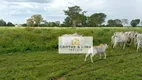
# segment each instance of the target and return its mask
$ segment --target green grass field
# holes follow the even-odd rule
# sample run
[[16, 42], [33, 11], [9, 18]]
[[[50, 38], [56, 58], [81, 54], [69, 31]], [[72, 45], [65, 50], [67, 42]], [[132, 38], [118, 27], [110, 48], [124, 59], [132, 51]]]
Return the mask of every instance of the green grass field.
[[142, 52], [137, 53], [134, 51], [125, 50], [125, 51], [120, 49], [116, 49], [116, 51], [112, 50], [111, 51], [107, 51], [107, 58], [106, 60], [102, 59], [100, 60], [98, 55], [94, 56], [94, 63], [91, 63], [90, 60], [89, 56], [86, 63], [85, 61], [84, 63], [84, 54], [72, 55], [64, 55], [59, 54], [55, 51], [49, 52], [39, 52], [21, 53], [17, 53], [1, 54], [0, 57], [0, 80], [49, 80], [47, 79], [54, 80], [101, 80], [107, 80], [105, 79], [112, 80], [141, 80], [142, 78]]
[[[0, 29], [0, 38], [1, 36], [0, 43], [0, 80], [142, 80], [142, 49], [140, 52], [136, 52], [136, 48], [132, 45], [129, 47], [127, 46], [125, 50], [121, 50], [123, 49], [119, 46], [114, 49], [111, 48], [110, 43], [110, 38], [112, 34], [116, 31], [130, 31], [134, 30], [135, 31], [142, 32], [142, 30], [138, 29], [124, 29], [120, 28], [120, 29], [115, 28], [111, 29], [105, 28], [106, 29], [101, 28], [95, 29], [96, 28], [90, 29], [65, 29], [61, 31], [60, 29], [28, 29], [30, 28], [22, 29], [11, 29], [3, 28], [5, 29]], [[107, 58], [106, 60], [102, 59], [99, 59], [99, 55], [95, 55], [93, 58], [95, 63], [91, 63], [90, 58], [91, 57], [88, 57], [86, 62], [84, 62], [84, 60], [85, 54], [58, 54], [57, 45], [57, 37], [63, 34], [74, 33], [74, 32], [78, 32], [80, 34], [93, 36], [94, 40], [94, 45], [96, 45], [102, 43], [108, 43], [109, 47], [106, 52], [107, 54]]]

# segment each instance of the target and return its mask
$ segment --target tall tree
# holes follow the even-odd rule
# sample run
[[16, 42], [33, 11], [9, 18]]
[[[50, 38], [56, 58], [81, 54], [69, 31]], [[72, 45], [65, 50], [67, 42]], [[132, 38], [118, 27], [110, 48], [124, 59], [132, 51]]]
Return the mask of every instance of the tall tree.
[[120, 19], [116, 19], [114, 20], [116, 24], [122, 24], [122, 21]]
[[70, 17], [66, 17], [63, 23], [65, 27], [70, 27], [72, 24]]
[[134, 19], [136, 20], [132, 20], [130, 24], [131, 24], [131, 26], [135, 27], [140, 23], [140, 19]]
[[[82, 11], [82, 9], [79, 6], [68, 7], [68, 10], [64, 10], [65, 15], [67, 15], [67, 17], [66, 20], [69, 20], [69, 21], [67, 21], [67, 23], [71, 23], [72, 26], [75, 27], [78, 25], [82, 23], [82, 19], [81, 18], [82, 18], [82, 16], [84, 13], [86, 13], [85, 11]], [[65, 22], [66, 22], [66, 21]]]
[[26, 23], [27, 21], [27, 26], [33, 26], [34, 24], [34, 22], [32, 18], [31, 18], [27, 19]]
[[92, 14], [89, 18], [89, 20], [88, 20], [90, 24], [95, 24], [93, 25], [100, 26], [104, 21], [105, 23], [106, 14], [102, 13], [96, 13]]
[[35, 25], [39, 26], [40, 22], [44, 21], [43, 20], [42, 16], [39, 14], [34, 14], [36, 15], [32, 15], [31, 18], [34, 22]]
[[55, 25], [59, 27], [61, 25], [60, 22], [60, 21], [56, 21], [55, 23], [57, 24]]
[[122, 19], [121, 21], [124, 27], [125, 26], [128, 24], [128, 19]]
[[87, 26], [87, 16], [83, 15], [85, 14], [80, 14], [80, 24], [77, 26]]

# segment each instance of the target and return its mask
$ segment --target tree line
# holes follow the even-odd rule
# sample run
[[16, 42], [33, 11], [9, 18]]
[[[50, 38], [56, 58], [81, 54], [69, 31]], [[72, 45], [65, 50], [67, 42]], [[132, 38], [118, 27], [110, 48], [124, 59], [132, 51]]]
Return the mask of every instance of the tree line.
[[[22, 24], [22, 26], [38, 27], [56, 27], [54, 26], [59, 27], [77, 27], [75, 26], [80, 27], [120, 27], [127, 26], [129, 23], [128, 19], [112, 19], [108, 20], [104, 25], [104, 23], [107, 17], [108, 16], [104, 13], [95, 13], [89, 16], [84, 15], [88, 12], [87, 11], [83, 11], [80, 7], [81, 6], [71, 6], [73, 7], [68, 7], [68, 9], [66, 10], [64, 10], [64, 12], [66, 16], [66, 17], [61, 25], [60, 21], [53, 22], [49, 22], [42, 17], [43, 16], [39, 14], [35, 14], [31, 16], [31, 17], [26, 20], [26, 23]], [[142, 22], [140, 22], [140, 19], [133, 19], [135, 20], [131, 20], [130, 25], [133, 27], [139, 26], [137, 25], [141, 23], [142, 25]], [[15, 25], [11, 22], [6, 23], [2, 18], [0, 21], [0, 26], [13, 26]]]
[[0, 26], [13, 26], [15, 25], [11, 22], [9, 22], [5, 23], [7, 22], [2, 19], [0, 19]]

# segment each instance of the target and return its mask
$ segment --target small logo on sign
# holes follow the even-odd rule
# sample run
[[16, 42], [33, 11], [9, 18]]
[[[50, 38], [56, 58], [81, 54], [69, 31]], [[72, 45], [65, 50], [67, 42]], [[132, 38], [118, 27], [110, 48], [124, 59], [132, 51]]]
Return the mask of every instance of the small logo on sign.
[[72, 41], [72, 45], [75, 46], [79, 46], [80, 44], [80, 42], [78, 38], [74, 38]]

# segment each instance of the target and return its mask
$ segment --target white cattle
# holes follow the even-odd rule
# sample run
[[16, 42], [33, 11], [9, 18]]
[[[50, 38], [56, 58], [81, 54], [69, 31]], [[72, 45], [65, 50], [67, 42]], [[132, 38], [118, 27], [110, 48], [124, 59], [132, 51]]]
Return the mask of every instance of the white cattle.
[[122, 32], [116, 32], [112, 35], [114, 36], [111, 36], [111, 43], [113, 47], [115, 41], [115, 37], [116, 35], [120, 35], [124, 33]]
[[134, 36], [134, 46], [137, 46], [137, 36], [141, 33], [137, 33], [137, 31]]
[[128, 42], [131, 43], [133, 42], [135, 46], [136, 44], [136, 38], [138, 33], [134, 31], [131, 31], [123, 33], [128, 37]]
[[137, 37], [137, 53], [139, 49], [140, 48], [142, 47], [142, 34], [138, 34]]
[[104, 59], [106, 59], [106, 53], [105, 52], [108, 47], [108, 45], [106, 44], [101, 44], [98, 46], [92, 46], [88, 51], [85, 57], [84, 61], [86, 61], [87, 58], [90, 54], [91, 61], [93, 64], [93, 59], [92, 59], [95, 54], [99, 54], [100, 55], [100, 59], [101, 59], [101, 55], [103, 52], [104, 56]]
[[123, 44], [123, 49], [124, 49], [128, 41], [128, 36], [126, 35], [122, 32], [120, 33], [114, 34], [113, 37], [113, 44], [114, 42], [113, 47], [114, 49], [118, 44], [119, 43]]

